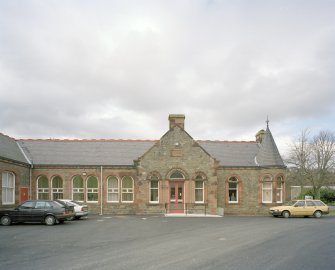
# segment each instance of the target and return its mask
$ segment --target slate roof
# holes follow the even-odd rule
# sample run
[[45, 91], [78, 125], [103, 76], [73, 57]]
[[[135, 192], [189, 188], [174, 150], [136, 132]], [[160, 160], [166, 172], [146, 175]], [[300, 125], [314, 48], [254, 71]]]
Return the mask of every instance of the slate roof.
[[199, 141], [200, 146], [201, 146], [213, 157], [220, 161], [220, 165], [229, 167], [232, 166], [241, 167], [245, 166], [249, 167], [258, 166], [255, 162], [255, 155], [259, 152], [259, 147], [258, 143], [254, 142], [238, 142], [216, 141]]
[[133, 161], [145, 153], [156, 141], [110, 140], [19, 140], [19, 144], [27, 154], [28, 158], [32, 160], [33, 164], [40, 165], [108, 165], [121, 166], [134, 165]]
[[265, 135], [260, 146], [260, 148], [256, 156], [255, 160], [257, 164], [264, 167], [273, 166], [285, 166], [277, 147], [271, 132], [270, 131], [269, 127], [268, 126], [265, 132]]
[[[28, 163], [26, 156], [33, 165], [62, 165], [67, 166], [71, 165], [92, 166], [133, 166], [135, 161], [144, 154], [158, 141], [156, 140], [51, 140], [16, 140], [0, 133], [0, 156], [9, 159], [21, 162]], [[200, 146], [209, 154], [220, 162], [220, 166], [229, 167], [286, 167], [281, 157], [268, 126], [261, 144], [254, 141], [248, 142], [207, 141], [197, 141]]]
[[22, 163], [28, 164], [28, 162], [23, 153], [19, 147], [15, 139], [12, 138], [1, 133], [0, 134], [0, 157], [4, 158], [8, 160], [16, 161]]

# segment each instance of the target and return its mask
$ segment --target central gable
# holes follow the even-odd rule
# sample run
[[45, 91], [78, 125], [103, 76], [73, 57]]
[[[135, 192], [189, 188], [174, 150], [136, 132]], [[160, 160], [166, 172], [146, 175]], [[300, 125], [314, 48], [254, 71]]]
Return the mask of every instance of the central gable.
[[207, 172], [214, 168], [215, 159], [213, 158], [183, 129], [184, 123], [180, 123], [172, 125], [170, 119], [170, 130], [162, 136], [163, 137], [143, 155], [138, 161], [139, 166], [149, 173], [152, 171], [158, 171], [164, 178], [170, 170], [179, 168], [188, 173], [191, 178], [195, 173], [200, 171]]

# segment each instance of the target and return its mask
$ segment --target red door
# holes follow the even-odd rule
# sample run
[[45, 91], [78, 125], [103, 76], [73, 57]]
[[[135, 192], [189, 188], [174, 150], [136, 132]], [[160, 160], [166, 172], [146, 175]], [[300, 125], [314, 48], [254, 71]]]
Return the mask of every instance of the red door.
[[184, 182], [172, 181], [171, 180], [169, 188], [170, 198], [170, 206], [169, 204], [170, 213], [184, 213]]
[[20, 203], [22, 203], [28, 200], [29, 196], [28, 187], [21, 187], [20, 190]]

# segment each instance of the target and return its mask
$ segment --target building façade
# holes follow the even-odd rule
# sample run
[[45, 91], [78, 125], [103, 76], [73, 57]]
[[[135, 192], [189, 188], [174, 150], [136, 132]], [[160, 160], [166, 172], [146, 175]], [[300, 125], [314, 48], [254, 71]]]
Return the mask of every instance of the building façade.
[[256, 141], [246, 142], [206, 141], [195, 141], [184, 129], [185, 115], [169, 115], [169, 130], [157, 141], [141, 140], [44, 140], [15, 139], [0, 133], [0, 165], [1, 189], [0, 208], [11, 207], [28, 199], [47, 199], [68, 198], [84, 202], [89, 205], [90, 211], [95, 213], [123, 215], [128, 214], [157, 214], [170, 213], [193, 214], [208, 214], [255, 215], [267, 213], [269, 207], [283, 203], [285, 195], [286, 168], [268, 126], [256, 134]]

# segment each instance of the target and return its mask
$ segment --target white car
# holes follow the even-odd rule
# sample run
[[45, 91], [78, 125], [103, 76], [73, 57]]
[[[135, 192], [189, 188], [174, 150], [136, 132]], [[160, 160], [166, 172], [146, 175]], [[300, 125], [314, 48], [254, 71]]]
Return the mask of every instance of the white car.
[[75, 212], [74, 219], [80, 219], [82, 217], [87, 217], [88, 215], [88, 206], [77, 201], [68, 199], [59, 199], [59, 201], [61, 201], [65, 203], [70, 206], [73, 206]]

